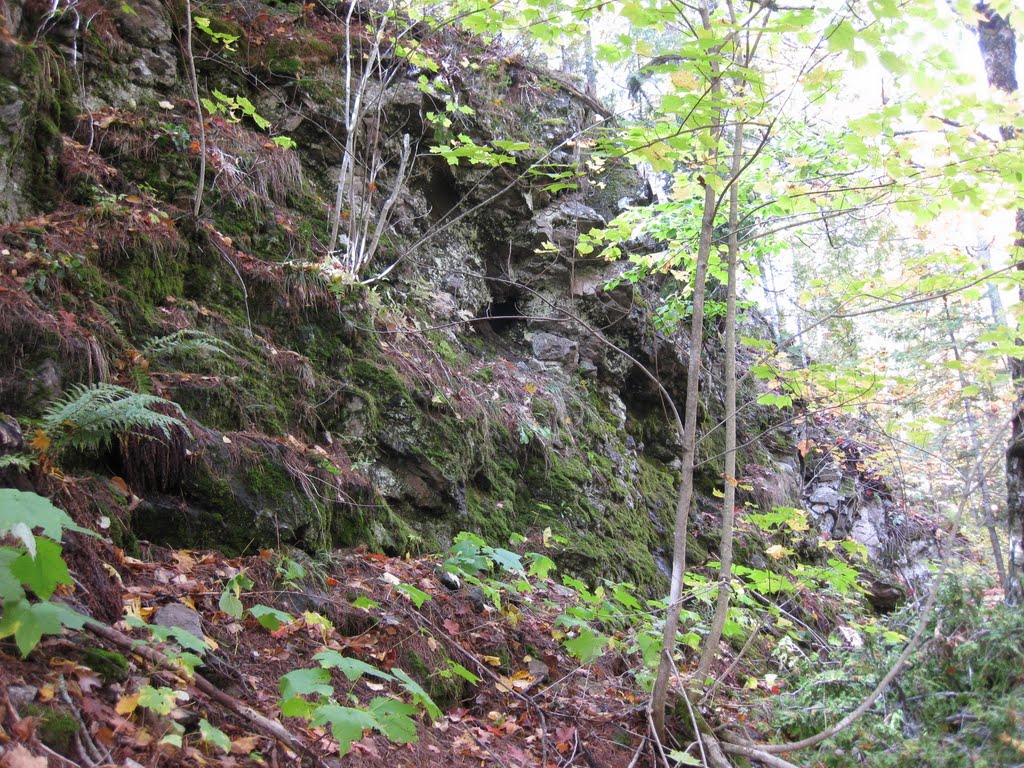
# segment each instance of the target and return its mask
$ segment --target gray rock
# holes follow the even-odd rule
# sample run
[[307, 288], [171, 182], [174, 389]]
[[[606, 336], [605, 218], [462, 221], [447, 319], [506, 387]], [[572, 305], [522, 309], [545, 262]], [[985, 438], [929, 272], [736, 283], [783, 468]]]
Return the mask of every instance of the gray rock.
[[38, 693], [38, 688], [30, 685], [12, 685], [7, 688], [7, 694], [11, 704], [16, 710], [34, 702]]
[[842, 498], [837, 489], [823, 485], [818, 485], [811, 493], [807, 500], [812, 504], [823, 504], [832, 507], [838, 506]]
[[534, 226], [549, 241], [565, 251], [574, 247], [579, 235], [606, 224], [604, 218], [592, 208], [578, 201], [560, 201], [543, 209], [535, 216]]
[[127, 41], [144, 49], [150, 49], [170, 42], [172, 38], [172, 33], [170, 25], [162, 7], [162, 3], [157, 0], [133, 0], [130, 13], [123, 11], [117, 15], [117, 23], [122, 35]]
[[202, 627], [202, 622], [200, 614], [182, 603], [170, 603], [157, 609], [154, 614], [153, 623], [166, 628], [179, 628], [187, 631], [198, 638], [202, 639], [204, 635]]
[[531, 341], [533, 356], [538, 360], [550, 362], [557, 362], [561, 364], [575, 367], [579, 362], [579, 345], [577, 341], [558, 336], [545, 332], [533, 333]]

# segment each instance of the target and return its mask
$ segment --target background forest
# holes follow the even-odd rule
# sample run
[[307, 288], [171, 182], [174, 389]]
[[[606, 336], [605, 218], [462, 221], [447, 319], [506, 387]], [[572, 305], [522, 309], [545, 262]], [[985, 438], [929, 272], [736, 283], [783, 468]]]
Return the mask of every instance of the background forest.
[[0, 768], [192, 765], [713, 766], [1024, 766], [1024, 453], [1020, 324], [1024, 206], [1014, 6], [886, 0], [812, 2], [476, 0], [446, 2], [222, 0], [0, 0], [0, 342], [7, 356], [0, 386]]

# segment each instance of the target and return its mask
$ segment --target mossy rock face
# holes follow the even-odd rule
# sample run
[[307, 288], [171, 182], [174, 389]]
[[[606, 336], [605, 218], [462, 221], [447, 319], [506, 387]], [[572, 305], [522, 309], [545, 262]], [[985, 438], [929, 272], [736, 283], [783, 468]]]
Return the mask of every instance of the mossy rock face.
[[310, 551], [323, 551], [329, 547], [334, 506], [306, 494], [280, 463], [247, 450], [237, 451], [227, 444], [214, 443], [201, 449], [202, 453], [190, 469], [181, 489], [184, 500], [151, 493], [134, 514], [132, 529], [139, 537], [169, 545], [193, 548], [216, 546], [226, 553], [234, 555], [258, 547], [277, 547], [286, 543]]
[[314, 73], [320, 68], [333, 62], [338, 57], [338, 51], [335, 46], [310, 34], [306, 34], [286, 39], [268, 39], [262, 45], [250, 47], [250, 65], [261, 68], [271, 76], [284, 79], [295, 79], [306, 73]]
[[[61, 121], [71, 115], [71, 79], [64, 71], [58, 59], [46, 50], [7, 39], [0, 41], [0, 223], [11, 223], [33, 212], [53, 210], [60, 196], [58, 174], [62, 148]], [[43, 58], [49, 60], [44, 68]]]

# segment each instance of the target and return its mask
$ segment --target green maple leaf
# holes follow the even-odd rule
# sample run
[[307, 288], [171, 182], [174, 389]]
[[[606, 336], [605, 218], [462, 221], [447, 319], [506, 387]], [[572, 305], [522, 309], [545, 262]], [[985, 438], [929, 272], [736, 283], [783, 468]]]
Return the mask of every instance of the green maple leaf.
[[591, 662], [603, 653], [609, 641], [609, 637], [600, 633], [596, 633], [589, 629], [583, 629], [579, 636], [565, 641], [564, 645], [570, 654], [585, 664]]
[[325, 704], [317, 707], [313, 712], [312, 722], [314, 726], [329, 724], [333, 735], [339, 744], [339, 756], [343, 757], [349, 752], [352, 743], [362, 738], [364, 730], [375, 728], [378, 724], [375, 718], [365, 710], [332, 704]]
[[277, 630], [283, 625], [291, 622], [294, 618], [289, 614], [265, 605], [256, 605], [249, 609], [249, 613], [265, 628], [272, 632]]
[[280, 690], [282, 698], [286, 700], [299, 696], [314, 694], [329, 696], [334, 692], [330, 682], [330, 674], [325, 669], [313, 668], [295, 670], [280, 677]]
[[63, 511], [38, 494], [10, 489], [0, 489], [0, 536], [9, 534], [21, 540], [30, 554], [34, 557], [36, 552], [36, 540], [32, 532], [35, 528], [41, 528], [44, 535], [59, 542], [64, 530], [71, 530], [96, 536], [93, 532], [79, 526]]
[[55, 603], [28, 603], [25, 599], [5, 602], [3, 615], [0, 619], [0, 639], [12, 636], [24, 657], [35, 647], [44, 634], [59, 634], [64, 626], [78, 629], [84, 625], [88, 618], [63, 605]]
[[167, 715], [175, 708], [177, 699], [177, 693], [174, 689], [167, 687], [162, 687], [156, 688], [147, 684], [139, 690], [139, 695], [138, 704], [158, 714]]
[[393, 668], [389, 671], [401, 682], [403, 688], [411, 694], [414, 700], [422, 706], [432, 718], [439, 718], [442, 713], [440, 709], [422, 687], [405, 672], [399, 668]]
[[231, 740], [225, 733], [211, 724], [206, 719], [201, 719], [199, 723], [199, 730], [202, 740], [219, 748], [226, 753], [230, 752], [231, 746]]
[[42, 599], [48, 600], [59, 584], [70, 584], [72, 580], [66, 564], [61, 555], [62, 550], [59, 543], [45, 538], [36, 538], [35, 543], [36, 553], [34, 557], [27, 552], [18, 557], [10, 566], [10, 572]]
[[12, 603], [25, 597], [24, 591], [21, 585], [21, 581], [11, 570], [12, 564], [22, 556], [22, 552], [4, 546], [0, 551], [0, 601], [7, 603]]
[[333, 650], [325, 650], [315, 655], [314, 660], [318, 661], [323, 668], [328, 669], [336, 668], [340, 670], [349, 681], [355, 682], [365, 674], [385, 680], [395, 680], [393, 676], [380, 670], [372, 665], [355, 658], [346, 657], [337, 651]]
[[413, 705], [388, 697], [377, 697], [370, 703], [370, 711], [377, 723], [377, 729], [392, 742], [399, 743], [409, 743], [417, 741], [416, 722], [410, 717], [417, 712], [417, 708]]

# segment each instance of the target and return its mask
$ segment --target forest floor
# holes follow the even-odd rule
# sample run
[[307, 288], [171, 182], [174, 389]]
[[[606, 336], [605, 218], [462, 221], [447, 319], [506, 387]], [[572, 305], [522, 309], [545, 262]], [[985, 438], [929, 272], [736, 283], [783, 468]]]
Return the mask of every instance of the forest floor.
[[[605, 653], [583, 665], [560, 642], [569, 631], [557, 621], [580, 600], [577, 592], [547, 579], [534, 579], [530, 590], [502, 594], [499, 611], [477, 586], [443, 586], [437, 558], [397, 559], [360, 551], [335, 556], [328, 564], [303, 567], [268, 550], [249, 558], [227, 559], [216, 553], [151, 547], [136, 560], [115, 549], [120, 561], [104, 567], [116, 574], [126, 617], [111, 629], [48, 637], [24, 660], [9, 643], [0, 645], [0, 767], [17, 768], [48, 766], [292, 765], [439, 766], [626, 766], [647, 744], [646, 699], [634, 675], [642, 666], [639, 653]], [[348, 756], [341, 757], [330, 727], [311, 725], [311, 719], [281, 716], [281, 676], [312, 667], [318, 684], [328, 679], [312, 657], [331, 650], [381, 670], [404, 669], [440, 709], [432, 719], [424, 709], [414, 715], [416, 733], [357, 731]], [[148, 629], [162, 614], [176, 614], [179, 626], [198, 620], [208, 648], [194, 678], [170, 666], [157, 667], [160, 655], [178, 652], [171, 637], [159, 643]], [[330, 676], [338, 703], [357, 708], [379, 697], [421, 700], [414, 685], [368, 673], [351, 682], [335, 668]], [[302, 693], [317, 696], [326, 689], [298, 684]], [[274, 736], [274, 727], [282, 727], [291, 737], [290, 744]], [[306, 578], [294, 580], [297, 567]]]

